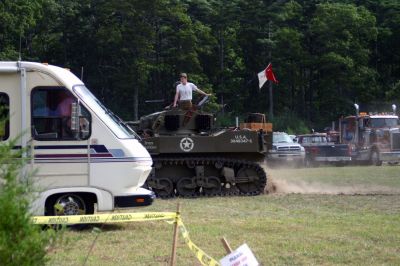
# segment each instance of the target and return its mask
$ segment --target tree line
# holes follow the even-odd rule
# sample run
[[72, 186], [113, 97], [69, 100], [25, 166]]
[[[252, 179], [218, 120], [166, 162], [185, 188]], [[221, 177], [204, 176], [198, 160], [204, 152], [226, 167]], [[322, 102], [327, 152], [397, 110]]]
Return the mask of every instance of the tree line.
[[269, 112], [268, 85], [258, 88], [257, 74], [271, 62], [279, 84], [273, 86], [274, 111], [276, 128], [286, 131], [289, 127], [296, 131], [302, 125], [306, 128], [323, 128], [340, 115], [354, 113], [352, 105], [355, 101], [363, 108], [377, 102], [390, 104], [400, 99], [400, 2], [396, 0], [344, 0], [332, 1], [314, 0], [280, 1], [254, 0], [22, 0], [1, 0], [0, 5], [0, 60], [24, 60], [44, 62], [69, 68], [112, 110], [126, 120], [136, 120], [139, 116], [158, 110], [172, 102], [175, 91], [173, 84], [177, 81], [179, 72], [188, 72], [189, 79], [205, 91], [213, 93], [213, 110], [217, 111], [222, 121], [233, 122], [230, 118], [238, 115], [243, 117], [246, 112]]

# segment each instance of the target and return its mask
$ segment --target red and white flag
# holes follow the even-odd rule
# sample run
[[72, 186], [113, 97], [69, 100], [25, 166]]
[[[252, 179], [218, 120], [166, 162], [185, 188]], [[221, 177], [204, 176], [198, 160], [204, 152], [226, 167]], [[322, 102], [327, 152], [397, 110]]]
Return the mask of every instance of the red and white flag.
[[267, 80], [270, 80], [275, 83], [278, 83], [278, 81], [275, 76], [273, 72], [271, 62], [264, 70], [258, 73], [259, 85], [260, 90], [261, 88]]

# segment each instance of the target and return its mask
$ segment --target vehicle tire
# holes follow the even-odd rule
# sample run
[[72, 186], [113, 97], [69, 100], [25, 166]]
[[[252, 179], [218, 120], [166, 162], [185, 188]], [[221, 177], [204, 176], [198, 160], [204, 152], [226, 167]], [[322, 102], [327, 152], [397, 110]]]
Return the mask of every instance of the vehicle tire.
[[340, 162], [336, 162], [335, 165], [337, 167], [343, 167], [347, 165], [347, 162], [343, 161], [338, 161]]
[[318, 167], [319, 165], [320, 164], [316, 161], [311, 158], [313, 157], [306, 157], [304, 161], [304, 163], [305, 167], [309, 168]]
[[[79, 215], [89, 215], [94, 213], [94, 203], [93, 198], [87, 195], [76, 194], [72, 193], [68, 193], [64, 194], [60, 194], [50, 197], [46, 202], [45, 209], [45, 215], [48, 216]], [[72, 226], [76, 229], [83, 229], [87, 227], [87, 224], [76, 224]], [[55, 226], [55, 228], [59, 228], [59, 226]]]
[[382, 161], [380, 160], [378, 151], [377, 150], [373, 150], [371, 153], [370, 158], [370, 163], [371, 165], [380, 166], [382, 165]]
[[306, 168], [310, 168], [313, 167], [312, 160], [310, 157], [306, 157], [304, 161], [304, 165]]

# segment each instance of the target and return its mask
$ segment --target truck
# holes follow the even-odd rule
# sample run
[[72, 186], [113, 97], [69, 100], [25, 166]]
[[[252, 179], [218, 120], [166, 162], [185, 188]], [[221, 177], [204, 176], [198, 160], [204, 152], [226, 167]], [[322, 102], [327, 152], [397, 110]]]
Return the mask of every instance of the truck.
[[397, 164], [400, 160], [400, 131], [399, 118], [396, 114], [396, 105], [392, 104], [392, 112], [380, 113], [375, 113], [359, 112], [359, 104], [354, 104], [356, 111], [356, 115], [345, 117], [339, 120], [340, 142], [350, 145], [352, 161], [353, 160], [357, 162], [380, 166], [384, 162], [391, 164]]
[[94, 213], [96, 203], [98, 211], [111, 211], [115, 209], [151, 205], [155, 194], [141, 187], [145, 182], [151, 171], [152, 160], [148, 152], [142, 145], [138, 136], [99, 101], [86, 87], [83, 82], [67, 69], [42, 63], [15, 61], [13, 62], [0, 62], [0, 106], [3, 113], [5, 112], [8, 120], [0, 124], [0, 136], [2, 144], [17, 139], [14, 149], [22, 149], [22, 157], [28, 160], [23, 171], [33, 173], [31, 177], [35, 186], [40, 191], [32, 203], [32, 215], [73, 215]]
[[345, 165], [351, 161], [351, 156], [349, 146], [348, 144], [336, 144], [330, 141], [326, 133], [314, 133], [310, 134], [297, 135], [297, 142], [305, 148], [305, 167], [317, 166], [321, 163], [335, 164], [339, 166]]
[[266, 155], [267, 163], [270, 167], [279, 166], [285, 166], [292, 165], [290, 166], [300, 167], [304, 165], [305, 155], [305, 149], [298, 143], [293, 141], [293, 139], [285, 132], [273, 132], [272, 143], [272, 147], [268, 150]]

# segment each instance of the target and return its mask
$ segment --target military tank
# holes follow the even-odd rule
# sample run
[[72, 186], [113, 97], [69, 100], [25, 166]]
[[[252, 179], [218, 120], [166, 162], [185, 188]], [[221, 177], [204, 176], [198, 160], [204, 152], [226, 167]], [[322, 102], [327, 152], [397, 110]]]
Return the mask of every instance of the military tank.
[[214, 115], [202, 110], [202, 106], [208, 101], [206, 96], [198, 105], [194, 105], [190, 110], [184, 110], [177, 108], [172, 108], [141, 117], [139, 122], [129, 123], [142, 138], [142, 143], [152, 156], [153, 162], [153, 169], [146, 182], [145, 186], [155, 192], [158, 197], [167, 198], [178, 196], [183, 197], [215, 196], [224, 195], [257, 195], [263, 192], [267, 181], [267, 174], [260, 164], [265, 158], [265, 134], [262, 130], [257, 131], [235, 128], [219, 128], [215, 126]]

